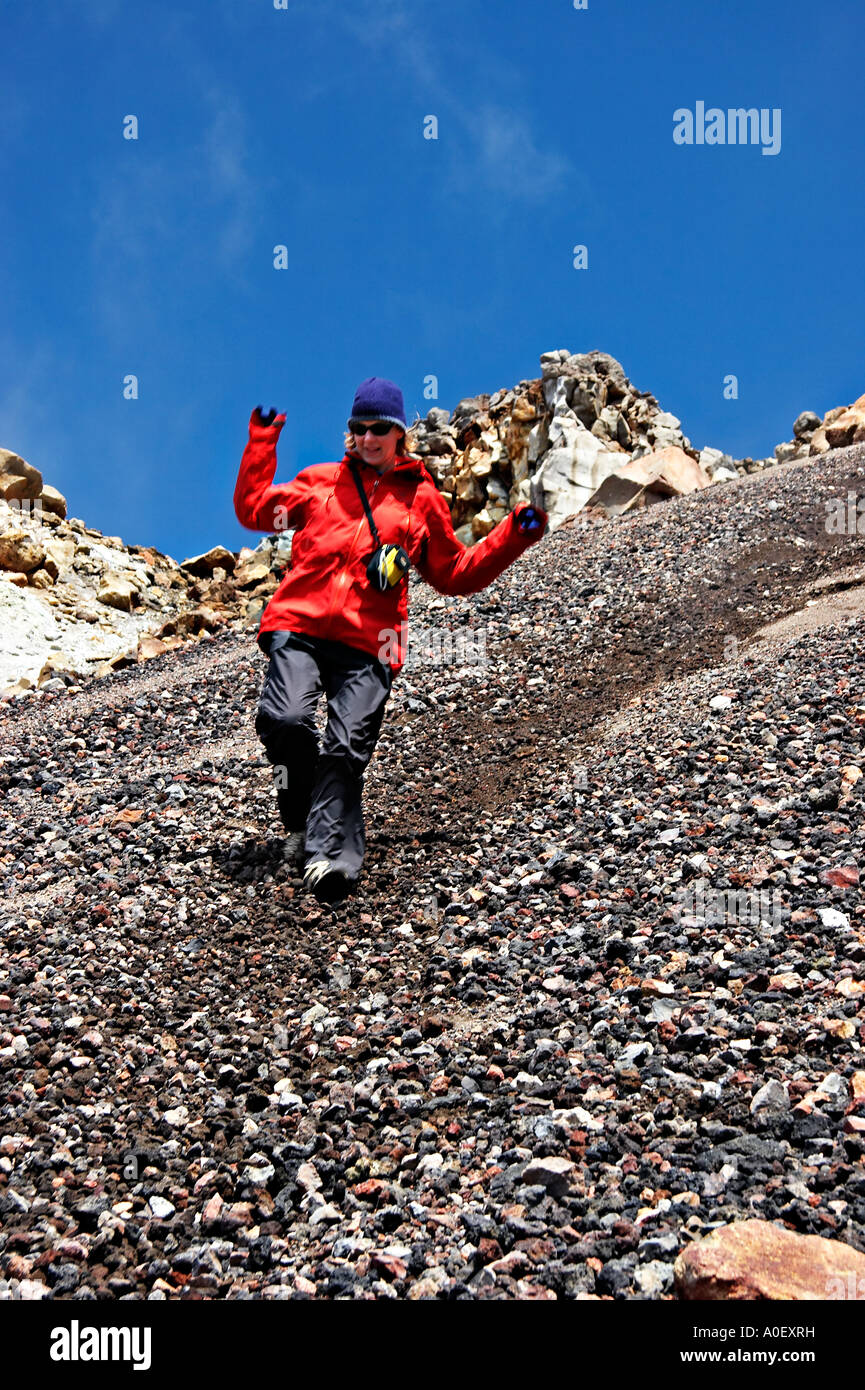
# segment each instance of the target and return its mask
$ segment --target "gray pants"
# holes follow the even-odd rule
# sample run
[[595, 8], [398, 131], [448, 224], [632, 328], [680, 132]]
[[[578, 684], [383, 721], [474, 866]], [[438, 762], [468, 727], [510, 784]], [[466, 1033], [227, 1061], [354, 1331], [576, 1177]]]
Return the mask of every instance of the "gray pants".
[[[261, 646], [269, 652], [269, 664], [254, 726], [274, 767], [280, 814], [287, 833], [305, 830], [305, 863], [324, 858], [343, 870], [352, 883], [359, 876], [365, 850], [365, 834], [361, 802], [364, 774], [377, 742], [393, 677], [391, 669], [374, 656], [347, 645], [297, 633], [281, 631], [262, 635]], [[314, 717], [321, 693], [327, 694], [327, 725], [320, 750]]]

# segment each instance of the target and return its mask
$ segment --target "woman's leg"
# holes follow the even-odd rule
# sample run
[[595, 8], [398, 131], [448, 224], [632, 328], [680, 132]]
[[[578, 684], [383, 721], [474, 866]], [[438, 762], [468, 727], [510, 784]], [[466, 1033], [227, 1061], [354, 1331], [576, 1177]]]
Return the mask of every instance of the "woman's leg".
[[278, 634], [271, 648], [269, 663], [255, 722], [256, 731], [274, 768], [274, 776], [281, 819], [287, 833], [304, 831], [310, 807], [318, 754], [318, 737], [315, 724], [316, 706], [324, 688], [318, 662], [306, 643], [297, 643], [290, 634]]
[[322, 666], [328, 699], [328, 721], [317, 765], [306, 837], [306, 862], [326, 858], [352, 882], [358, 879], [365, 851], [365, 833], [362, 810], [363, 774], [375, 749], [392, 683], [392, 671], [374, 657], [336, 643], [328, 645], [328, 655]]

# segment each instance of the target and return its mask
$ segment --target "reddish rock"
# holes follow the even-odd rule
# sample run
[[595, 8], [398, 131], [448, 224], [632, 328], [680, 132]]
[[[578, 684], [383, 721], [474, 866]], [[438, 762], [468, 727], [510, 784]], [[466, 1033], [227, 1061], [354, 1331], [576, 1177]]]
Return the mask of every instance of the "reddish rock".
[[391, 1184], [379, 1178], [369, 1178], [353, 1186], [352, 1190], [356, 1197], [374, 1203], [387, 1200], [391, 1193]]
[[764, 1220], [749, 1220], [724, 1226], [684, 1249], [675, 1260], [675, 1278], [678, 1295], [685, 1300], [752, 1300], [821, 1301], [847, 1297], [851, 1284], [865, 1292], [865, 1255], [840, 1241], [799, 1234]]
[[219, 1222], [224, 1205], [223, 1199], [218, 1192], [209, 1199], [204, 1208], [202, 1215], [202, 1229], [209, 1229]]
[[857, 866], [842, 866], [827, 869], [819, 876], [823, 882], [830, 885], [843, 888], [853, 887], [859, 884], [859, 872]]
[[501, 1247], [498, 1241], [489, 1237], [482, 1236], [479, 1240], [478, 1245], [478, 1253], [481, 1261], [485, 1264], [502, 1258], [503, 1254]]
[[406, 1277], [406, 1266], [402, 1260], [395, 1256], [378, 1251], [370, 1254], [370, 1264], [380, 1273], [390, 1280], [400, 1280]]

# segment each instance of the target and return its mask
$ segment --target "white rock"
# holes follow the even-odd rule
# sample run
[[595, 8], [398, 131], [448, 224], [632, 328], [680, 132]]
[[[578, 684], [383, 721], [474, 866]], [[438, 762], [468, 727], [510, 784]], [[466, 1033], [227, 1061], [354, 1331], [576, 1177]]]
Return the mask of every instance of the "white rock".
[[566, 1186], [569, 1178], [575, 1169], [575, 1163], [561, 1156], [550, 1156], [530, 1160], [522, 1174], [522, 1182], [527, 1185], [539, 1185], [556, 1188]]
[[850, 927], [849, 917], [845, 914], [834, 908], [822, 908], [817, 910], [823, 926], [841, 929]]
[[789, 1108], [789, 1099], [786, 1087], [776, 1079], [771, 1079], [756, 1092], [751, 1101], [749, 1108], [751, 1113], [755, 1114], [760, 1111], [779, 1111]]
[[301, 1110], [305, 1108], [301, 1097], [286, 1089], [279, 1094], [278, 1103], [278, 1108], [282, 1111], [288, 1111]]
[[162, 1196], [154, 1195], [149, 1198], [149, 1204], [151, 1212], [156, 1219], [163, 1220], [169, 1219], [175, 1212], [175, 1208], [173, 1204]]

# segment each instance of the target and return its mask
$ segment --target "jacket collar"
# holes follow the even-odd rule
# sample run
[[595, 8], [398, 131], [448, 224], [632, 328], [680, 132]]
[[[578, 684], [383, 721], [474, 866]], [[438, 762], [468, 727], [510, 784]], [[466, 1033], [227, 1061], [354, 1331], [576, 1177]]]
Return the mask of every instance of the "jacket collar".
[[[413, 456], [401, 456], [397, 455], [393, 468], [386, 470], [380, 476], [384, 477], [391, 473], [396, 473], [402, 476], [416, 474], [423, 476], [427, 471], [421, 459]], [[352, 461], [361, 468], [365, 468], [377, 472], [372, 465], [368, 465], [357, 455], [346, 452], [341, 463], [348, 466]]]

